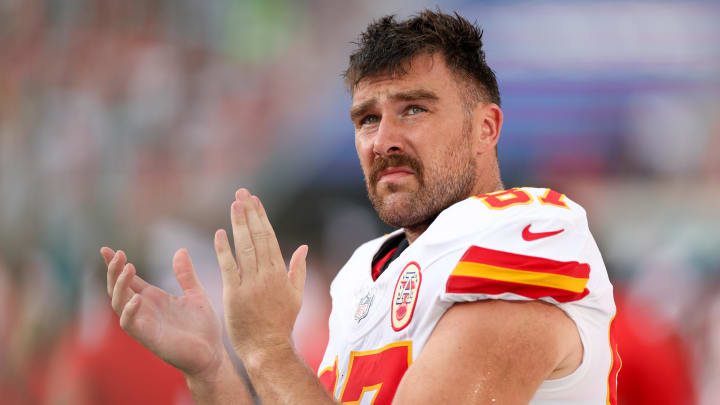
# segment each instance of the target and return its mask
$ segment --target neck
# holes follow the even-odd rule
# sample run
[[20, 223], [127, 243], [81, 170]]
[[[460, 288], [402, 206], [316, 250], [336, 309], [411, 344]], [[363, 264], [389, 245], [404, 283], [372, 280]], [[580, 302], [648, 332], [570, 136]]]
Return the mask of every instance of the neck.
[[438, 216], [436, 215], [430, 219], [420, 224], [418, 224], [407, 227], [404, 228], [405, 235], [407, 239], [409, 244], [412, 244], [430, 225], [435, 219]]
[[480, 179], [484, 177], [484, 181], [477, 181], [472, 191], [471, 196], [486, 194], [491, 192], [504, 190], [505, 187], [501, 179], [497, 159], [486, 162], [484, 167], [482, 167], [478, 175]]
[[471, 195], [472, 196], [482, 195], [485, 194], [497, 191], [501, 191], [505, 189], [505, 187], [501, 180], [498, 177], [497, 181], [492, 182], [487, 184], [476, 187]]
[[[434, 215], [428, 220], [416, 225], [409, 226], [404, 228], [405, 235], [410, 245], [424, 232], [425, 232], [432, 222], [436, 219], [437, 215]], [[499, 176], [495, 180], [484, 184], [480, 183], [476, 186], [470, 194], [465, 197], [466, 198], [473, 196], [480, 195], [496, 191], [504, 190], [504, 186]]]

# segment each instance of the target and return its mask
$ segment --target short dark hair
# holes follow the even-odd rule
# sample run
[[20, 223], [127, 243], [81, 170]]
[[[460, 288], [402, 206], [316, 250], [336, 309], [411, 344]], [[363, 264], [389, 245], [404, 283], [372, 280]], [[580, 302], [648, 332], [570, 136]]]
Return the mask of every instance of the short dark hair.
[[357, 50], [351, 54], [348, 69], [343, 74], [350, 93], [363, 78], [379, 74], [402, 75], [406, 73], [406, 63], [415, 56], [425, 53], [441, 53], [450, 69], [462, 78], [468, 81], [469, 97], [474, 103], [485, 100], [500, 105], [500, 96], [497, 81], [494, 73], [487, 64], [482, 46], [482, 30], [475, 24], [471, 23], [455, 11], [453, 15], [427, 9], [406, 20], [397, 22], [394, 15], [385, 16], [370, 24], [359, 38]]

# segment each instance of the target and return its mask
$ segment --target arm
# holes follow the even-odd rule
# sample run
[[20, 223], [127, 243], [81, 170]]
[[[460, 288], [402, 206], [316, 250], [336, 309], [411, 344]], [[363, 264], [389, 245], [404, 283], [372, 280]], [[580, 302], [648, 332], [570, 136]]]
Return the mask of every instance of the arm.
[[337, 404], [322, 385], [315, 374], [288, 343], [261, 351], [257, 351], [251, 355], [245, 357], [247, 372], [263, 404], [291, 404], [324, 405]]
[[393, 404], [425, 404], [448, 403], [479, 404], [528, 404], [543, 380], [562, 377], [569, 374], [578, 367], [582, 359], [582, 345], [574, 322], [561, 310], [553, 305], [538, 301], [522, 302], [488, 300], [453, 305], [439, 322], [417, 360], [407, 371], [398, 387]]
[[[469, 404], [528, 404], [543, 380], [563, 377], [574, 371], [581, 362], [583, 349], [575, 324], [558, 307], [542, 302], [481, 301], [454, 305], [440, 321], [420, 356], [407, 371], [398, 387], [392, 404], [433, 404], [446, 403]], [[256, 354], [245, 366], [263, 401], [273, 399], [268, 403], [288, 403], [329, 404], [333, 403], [314, 375], [289, 346]]]
[[289, 403], [315, 405], [336, 403], [320, 383], [319, 379], [294, 350], [291, 337], [292, 329], [301, 305], [306, 270], [305, 263], [308, 247], [302, 246], [296, 250], [292, 257], [287, 272], [275, 235], [264, 208], [257, 197], [250, 196], [247, 190], [239, 190], [236, 195], [237, 200], [231, 205], [231, 216], [235, 254], [234, 256], [225, 230], [219, 230], [215, 236], [215, 246], [223, 281], [223, 300], [227, 330], [235, 351], [242, 360], [255, 389], [263, 404], [285, 404]]
[[107, 279], [107, 290], [112, 300], [112, 307], [119, 316], [122, 328], [159, 357], [180, 370], [185, 377], [195, 402], [199, 404], [241, 403], [248, 404], [252, 402], [243, 380], [237, 373], [222, 343], [220, 323], [211, 306], [205, 291], [197, 278], [188, 253], [183, 248], [177, 252], [173, 260], [173, 270], [184, 294], [180, 296], [174, 296], [148, 283], [138, 276], [134, 266], [128, 263], [124, 252], [104, 247], [100, 252], [108, 266]]
[[[482, 301], [455, 305], [442, 318], [416, 362], [408, 369], [399, 386], [394, 400], [396, 404], [475, 403], [527, 403], [544, 379], [564, 376], [576, 369], [582, 359], [582, 346], [574, 323], [557, 307], [539, 301], [527, 302]], [[246, 190], [240, 190], [230, 210], [237, 258], [233, 256], [227, 236], [223, 230], [216, 232], [215, 245], [223, 277], [223, 297], [226, 323], [233, 346], [245, 364], [251, 380], [263, 403], [335, 404], [313, 373], [293, 350], [290, 333], [300, 307], [305, 274], [306, 247], [300, 247], [293, 256], [287, 273], [276, 238], [263, 207], [257, 198], [248, 194]]]

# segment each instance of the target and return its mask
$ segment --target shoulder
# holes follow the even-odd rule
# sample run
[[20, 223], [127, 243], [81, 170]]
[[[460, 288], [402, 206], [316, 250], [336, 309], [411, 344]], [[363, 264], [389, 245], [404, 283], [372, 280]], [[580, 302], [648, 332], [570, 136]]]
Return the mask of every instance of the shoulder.
[[[563, 194], [546, 188], [538, 188], [522, 187], [471, 197], [456, 204], [443, 211], [430, 228], [426, 239], [428, 243], [455, 245], [460, 248], [464, 245], [481, 243], [484, 247], [503, 250], [511, 250], [536, 251], [562, 245], [562, 251], [568, 252], [569, 245], [578, 245], [590, 236], [585, 210]], [[563, 257], [562, 252], [555, 252]]]
[[452, 301], [465, 301], [490, 298], [513, 299], [541, 299], [555, 303], [579, 300], [589, 295], [588, 284], [592, 273], [601, 280], [607, 280], [606, 270], [588, 227], [585, 209], [562, 194], [549, 189], [524, 187], [511, 189], [470, 198], [452, 206], [442, 213], [428, 231], [427, 237], [424, 241], [437, 252], [436, 271], [443, 274], [444, 286], [443, 298]]
[[[611, 319], [615, 312], [611, 286], [604, 263], [589, 228], [585, 210], [565, 195], [549, 189], [522, 187], [469, 198], [452, 206], [441, 214], [431, 228], [426, 242], [442, 248], [437, 250], [432, 266], [424, 270], [435, 278], [434, 289], [440, 301], [451, 303], [477, 303], [458, 313], [458, 322], [466, 322], [470, 318], [485, 317], [485, 310], [492, 307], [492, 312], [501, 307], [510, 311], [520, 310], [532, 318], [536, 316], [535, 309], [551, 313], [563, 325], [576, 327], [577, 333], [562, 336], [576, 338], [578, 333], [583, 347], [582, 364], [568, 378], [556, 383], [543, 383], [540, 392], [549, 392], [558, 387], [563, 387], [572, 392], [586, 386], [603, 391], [602, 378], [596, 377], [609, 370], [611, 357], [608, 334]], [[553, 305], [562, 310], [572, 322], [568, 322], [550, 307], [544, 306], [542, 302]], [[555, 328], [554, 323], [540, 322], [539, 327]], [[508, 300], [517, 305], [507, 305]]]

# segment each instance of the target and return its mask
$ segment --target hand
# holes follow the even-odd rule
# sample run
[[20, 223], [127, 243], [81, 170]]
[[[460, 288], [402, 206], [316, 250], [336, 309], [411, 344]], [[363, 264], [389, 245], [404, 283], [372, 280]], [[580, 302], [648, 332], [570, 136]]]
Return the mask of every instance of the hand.
[[180, 370], [189, 378], [214, 380], [222, 365], [226, 370], [230, 360], [222, 343], [222, 332], [219, 320], [212, 308], [204, 289], [198, 280], [189, 255], [186, 249], [178, 250], [173, 259], [173, 271], [183, 291], [184, 296], [174, 296], [146, 282], [137, 275], [135, 267], [127, 262], [124, 252], [104, 247], [100, 251], [108, 266], [107, 279], [108, 293], [112, 299], [112, 307], [120, 317], [120, 325], [128, 333], [162, 359]]
[[231, 217], [236, 258], [232, 253], [227, 235], [224, 230], [218, 230], [215, 235], [215, 246], [223, 281], [223, 303], [225, 311], [225, 321], [229, 336], [235, 350], [245, 362], [249, 356], [277, 348], [291, 346], [291, 333], [302, 302], [302, 295], [306, 274], [306, 258], [308, 249], [306, 245], [300, 246], [293, 254], [287, 271], [277, 240], [264, 208], [258, 198], [249, 194], [247, 190], [241, 188], [236, 194], [236, 199], [231, 206]]

